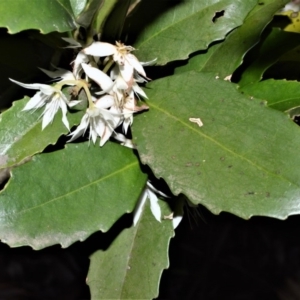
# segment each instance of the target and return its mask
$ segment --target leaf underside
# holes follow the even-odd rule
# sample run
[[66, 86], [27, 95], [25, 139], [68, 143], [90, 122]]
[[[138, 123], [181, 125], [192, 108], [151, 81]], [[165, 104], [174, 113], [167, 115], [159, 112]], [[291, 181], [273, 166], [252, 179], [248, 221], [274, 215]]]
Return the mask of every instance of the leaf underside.
[[251, 96], [262, 99], [267, 101], [267, 105], [272, 108], [282, 111], [286, 111], [296, 107], [300, 106], [300, 84], [298, 81], [294, 81], [278, 80], [270, 79], [265, 81], [257, 82], [243, 86], [240, 90], [245, 93]]

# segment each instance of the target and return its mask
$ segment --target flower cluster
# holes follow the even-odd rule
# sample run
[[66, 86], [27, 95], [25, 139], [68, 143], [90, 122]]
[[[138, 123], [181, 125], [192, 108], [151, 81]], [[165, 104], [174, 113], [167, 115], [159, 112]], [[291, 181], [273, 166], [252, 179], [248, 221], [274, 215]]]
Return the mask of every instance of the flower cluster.
[[[26, 105], [23, 110], [34, 110], [45, 107], [42, 115], [42, 130], [53, 121], [55, 115], [60, 108], [62, 112], [62, 120], [65, 126], [70, 130], [67, 117], [68, 109], [78, 104], [81, 100], [68, 100], [62, 90], [63, 86], [72, 86], [76, 95], [82, 89], [84, 90], [88, 100], [88, 106], [84, 115], [79, 125], [76, 130], [70, 133], [71, 139], [68, 141], [72, 141], [83, 135], [88, 131], [90, 139], [94, 144], [99, 136], [100, 138], [100, 146], [104, 145], [107, 140], [113, 135], [119, 139], [120, 134], [115, 133], [115, 129], [122, 124], [125, 135], [133, 121], [133, 113], [148, 109], [146, 105], [138, 105], [138, 101], [140, 97], [147, 98], [145, 92], [137, 85], [148, 80], [145, 72], [143, 66], [155, 62], [141, 63], [131, 52], [135, 50], [133, 47], [125, 45], [119, 42], [114, 45], [103, 42], [95, 42], [80, 51], [73, 63], [73, 72], [58, 68], [54, 71], [41, 70], [57, 81], [54, 85], [38, 84], [26, 84], [10, 79], [15, 83], [25, 88], [39, 90], [29, 101]], [[91, 86], [96, 86], [99, 91], [91, 93]]]

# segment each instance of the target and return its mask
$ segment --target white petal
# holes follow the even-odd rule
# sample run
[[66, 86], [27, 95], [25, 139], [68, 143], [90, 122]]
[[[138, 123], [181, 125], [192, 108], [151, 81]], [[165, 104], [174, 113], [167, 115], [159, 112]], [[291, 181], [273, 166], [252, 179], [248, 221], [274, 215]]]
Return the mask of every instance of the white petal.
[[79, 79], [81, 72], [82, 68], [81, 65], [83, 63], [87, 63], [89, 60], [86, 54], [85, 55], [82, 51], [78, 53], [76, 58], [74, 62], [73, 71], [73, 75], [74, 73], [75, 78]]
[[71, 136], [71, 139], [67, 141], [70, 142], [76, 140], [76, 139], [84, 134], [89, 124], [89, 117], [87, 113], [82, 117], [82, 119], [80, 125], [76, 128], [77, 129], [68, 135]]
[[123, 126], [123, 130], [126, 135], [128, 130], [128, 129], [130, 125], [131, 125], [133, 121], [133, 117], [128, 117], [124, 119]]
[[138, 74], [136, 70], [134, 73], [134, 76], [135, 82], [141, 83], [148, 82], [148, 80]]
[[138, 222], [138, 220], [139, 220], [143, 210], [143, 208], [146, 202], [147, 198], [147, 188], [144, 188], [144, 189], [141, 194], [137, 203], [135, 209], [133, 213], [133, 223], [135, 227]]
[[133, 68], [140, 74], [146, 77], [146, 74], [143, 67], [136, 57], [132, 54], [127, 54], [126, 57], [126, 59]]
[[114, 97], [110, 95], [106, 95], [100, 98], [96, 101], [95, 106], [99, 108], [103, 108], [105, 109], [109, 108], [114, 105]]
[[81, 102], [83, 101], [81, 100], [73, 100], [68, 102], [67, 101], [67, 105], [70, 107], [71, 107], [75, 106]]
[[56, 71], [52, 71], [46, 70], [42, 68], [38, 68], [50, 77], [55, 79], [70, 80], [75, 80], [75, 78], [72, 72], [71, 71], [60, 68], [56, 68], [58, 69]]
[[133, 143], [131, 139], [127, 139], [124, 134], [114, 132], [112, 135], [112, 136], [115, 140], [119, 141], [121, 145], [132, 149], [135, 149], [135, 145]]
[[173, 216], [172, 223], [174, 229], [178, 226], [182, 219], [184, 214], [184, 209], [183, 209], [185, 201], [181, 198], [175, 203], [175, 208]]
[[55, 92], [56, 92], [56, 89], [48, 85], [36, 83], [34, 84], [25, 84], [9, 78], [9, 80], [23, 87], [28, 89], [41, 90], [44, 94], [49, 95], [50, 95]]
[[59, 106], [59, 101], [51, 101], [51, 102], [47, 104], [45, 109], [43, 113], [42, 128], [42, 130], [53, 121], [54, 117], [58, 110]]
[[140, 88], [136, 82], [134, 82], [133, 86], [132, 84], [133, 91], [134, 89], [134, 92], [138, 94], [144, 98], [148, 99], [148, 98], [144, 91]]
[[133, 73], [134, 69], [133, 66], [126, 62], [125, 63], [123, 66], [119, 65], [120, 72], [123, 78], [126, 82], [127, 83], [131, 82], [133, 77]]
[[161, 222], [161, 209], [159, 204], [158, 203], [158, 199], [155, 193], [148, 188], [147, 191], [148, 197], [150, 201], [150, 208], [153, 215], [157, 221]]
[[101, 137], [104, 133], [105, 129], [105, 126], [106, 128], [104, 120], [99, 116], [96, 118], [95, 129], [96, 134], [97, 132], [97, 136]]
[[70, 44], [71, 45], [64, 48], [77, 48], [82, 47], [81, 44], [74, 39], [72, 38], [62, 37], [63, 40]]
[[37, 109], [45, 105], [46, 101], [48, 97], [46, 96], [41, 92], [37, 92], [27, 103], [23, 109], [23, 111], [28, 110], [35, 109], [33, 108]]
[[126, 82], [122, 77], [123, 76], [118, 76], [115, 82], [115, 87], [120, 90], [127, 90], [128, 88], [128, 86]]
[[101, 137], [100, 143], [100, 147], [102, 147], [108, 140], [111, 136], [114, 131], [113, 129], [108, 126], [105, 126], [105, 129]]
[[112, 69], [111, 68], [110, 74], [110, 78], [113, 80], [115, 80], [119, 74], [119, 68], [117, 64], [116, 63]]
[[[94, 125], [91, 125], [90, 128], [90, 140], [91, 138], [94, 144], [95, 144], [97, 139], [97, 134], [96, 129]], [[91, 120], [91, 122], [94, 122], [94, 120]]]
[[173, 216], [172, 223], [173, 228], [176, 229], [180, 223], [183, 217], [183, 211], [182, 214]]
[[64, 101], [60, 101], [60, 105], [62, 112], [62, 121], [63, 123], [70, 132], [70, 130], [69, 123], [66, 114], [67, 116], [67, 106], [65, 102]]
[[154, 192], [162, 196], [162, 197], [169, 198], [171, 198], [164, 193], [157, 189], [152, 185], [150, 181], [147, 181], [147, 185], [149, 188], [150, 189]]
[[95, 42], [88, 46], [87, 48], [83, 49], [83, 52], [88, 55], [97, 56], [99, 57], [108, 56], [115, 54], [117, 51], [115, 46], [111, 44], [103, 42]]
[[154, 59], [150, 61], [145, 62], [141, 62], [139, 63], [143, 66], [149, 66], [154, 65], [157, 60], [157, 58]]
[[95, 81], [104, 91], [108, 91], [111, 89], [112, 89], [114, 83], [108, 75], [96, 68], [90, 66], [84, 63], [82, 63], [82, 68], [83, 66], [84, 71], [88, 77]]

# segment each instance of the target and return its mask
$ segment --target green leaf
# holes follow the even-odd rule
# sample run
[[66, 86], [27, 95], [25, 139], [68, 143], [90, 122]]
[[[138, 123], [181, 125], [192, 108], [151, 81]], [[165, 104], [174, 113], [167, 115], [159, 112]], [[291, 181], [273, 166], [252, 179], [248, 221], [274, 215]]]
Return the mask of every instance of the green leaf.
[[296, 47], [300, 44], [300, 34], [296, 33], [282, 31], [281, 29], [276, 28], [272, 28], [271, 32], [267, 36], [259, 45], [255, 47], [251, 53], [251, 55], [254, 59], [248, 68], [243, 72], [239, 85], [244, 86], [251, 83], [257, 82], [261, 80], [264, 72], [282, 56], [282, 55]]
[[88, 0], [70, 0], [70, 3], [75, 17], [76, 17], [83, 11], [86, 6], [88, 2]]
[[[138, 36], [135, 45], [138, 50], [137, 55], [143, 61], [148, 61], [158, 57], [157, 64], [164, 64], [173, 60], [186, 59], [190, 53], [200, 50], [206, 49], [211, 42], [224, 39], [227, 33], [238, 26], [242, 24], [245, 17], [257, 2], [256, 0], [247, 1], [237, 0], [225, 0], [217, 1], [213, 0], [203, 1], [186, 0], [174, 3], [174, 1], [154, 1], [141, 3], [140, 8], [136, 13], [136, 15], [144, 13], [145, 17], [149, 19], [149, 15], [152, 16], [151, 11], [161, 14], [146, 26], [141, 23], [142, 31]], [[139, 28], [132, 20], [131, 29]], [[139, 15], [139, 21], [144, 20], [143, 16]]]
[[[149, 100], [150, 111], [137, 117], [133, 125], [133, 135], [142, 162], [149, 165], [156, 176], [164, 178], [175, 195], [184, 193], [193, 204], [202, 204], [216, 214], [222, 211], [230, 212], [244, 218], [249, 218], [254, 215], [270, 216], [283, 219], [290, 215], [299, 213], [300, 189], [300, 174], [298, 169], [300, 142], [299, 127], [295, 124], [283, 113], [266, 107], [264, 103], [241, 95], [233, 84], [217, 79], [213, 75], [205, 73], [187, 72], [182, 74], [157, 80], [150, 84], [147, 93]], [[204, 126], [200, 127], [189, 118], [201, 118]]]
[[[90, 0], [77, 18], [76, 22], [81, 26], [87, 28], [90, 26], [94, 18], [96, 13], [100, 10], [100, 11], [103, 9], [101, 9], [103, 5], [107, 1], [103, 0]], [[114, 1], [116, 0], [112, 0]]]
[[[88, 283], [90, 287], [91, 295], [93, 300], [102, 299], [152, 299], [158, 296], [159, 281], [163, 270], [168, 267], [168, 252], [169, 242], [174, 233], [170, 220], [164, 220], [160, 223], [155, 219], [151, 212], [148, 203], [144, 208], [144, 210], [140, 220], [136, 226], [125, 230], [118, 236], [110, 247], [105, 251], [98, 251], [91, 256], [90, 269], [88, 275]], [[164, 203], [164, 208], [165, 214], [171, 214]]]
[[[62, 122], [62, 115], [60, 111], [55, 117], [52, 124], [48, 125], [42, 132], [41, 119], [41, 109], [34, 112], [21, 111], [29, 100], [27, 96], [24, 101], [20, 101], [14, 102], [12, 108], [11, 108], [0, 115], [0, 169], [17, 165], [27, 158], [32, 156], [37, 153], [41, 152], [50, 144], [55, 144], [59, 136], [69, 133], [69, 131]], [[70, 127], [79, 124], [83, 115], [83, 111], [77, 111], [79, 112], [69, 113], [68, 116]]]
[[176, 73], [180, 73], [193, 70], [198, 71], [213, 72], [222, 78], [232, 74], [238, 66], [242, 63], [245, 53], [258, 42], [262, 31], [271, 20], [274, 14], [289, 1], [285, 0], [280, 1], [276, 0], [266, 0], [256, 5], [246, 18], [242, 26], [236, 29], [226, 37], [225, 41], [211, 46], [208, 50], [193, 57], [189, 61], [187, 65], [176, 69]]
[[286, 111], [296, 107], [300, 105], [300, 83], [296, 81], [276, 80], [271, 79], [247, 85], [241, 88], [241, 91], [251, 96], [262, 99], [267, 101], [267, 105], [272, 108], [282, 111]]
[[102, 148], [92, 145], [87, 142], [79, 144], [68, 144], [65, 149], [36, 156], [29, 162], [13, 170], [12, 177], [0, 195], [0, 240], [12, 246], [31, 245], [35, 250], [58, 243], [65, 247], [78, 240], [82, 241], [94, 232], [98, 230], [106, 231], [124, 213], [132, 211], [141, 192], [146, 182], [146, 175], [141, 173], [137, 157], [133, 154], [132, 150], [113, 143], [108, 143]]
[[0, 27], [6, 27], [11, 34], [13, 34], [28, 29], [37, 29], [44, 33], [48, 33], [53, 31], [64, 32], [72, 30], [76, 28], [71, 5], [69, 0], [29, 0], [16, 0], [12, 1], [8, 1], [0, 3]]
[[103, 8], [99, 13], [96, 20], [95, 24], [95, 28], [97, 31], [102, 33], [101, 39], [109, 42], [114, 43], [120, 39], [128, 9], [129, 9], [131, 0], [113, 0], [115, 1], [110, 0]]

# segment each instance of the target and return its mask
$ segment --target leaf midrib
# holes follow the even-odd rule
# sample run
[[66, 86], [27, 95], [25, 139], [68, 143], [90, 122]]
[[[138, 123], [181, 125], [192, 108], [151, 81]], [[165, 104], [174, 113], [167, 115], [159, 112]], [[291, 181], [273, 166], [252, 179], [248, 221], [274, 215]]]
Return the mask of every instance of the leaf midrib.
[[[75, 193], [92, 185], [108, 179], [120, 173], [124, 172], [128, 169], [133, 167], [138, 164], [138, 162], [134, 162], [124, 167], [105, 176], [100, 178], [100, 179], [93, 181], [87, 184], [60, 196], [54, 198], [35, 206], [21, 210], [17, 212], [9, 213], [0, 216], [0, 220], [8, 216], [12, 215], [17, 216], [15, 215], [20, 215], [28, 212], [29, 211], [34, 210], [40, 208], [45, 205], [47, 205], [60, 199], [70, 196], [70, 195]], [[1, 199], [1, 194], [0, 197]]]

